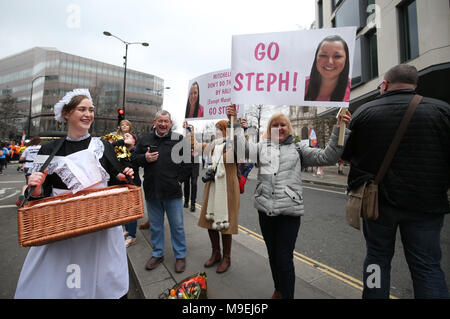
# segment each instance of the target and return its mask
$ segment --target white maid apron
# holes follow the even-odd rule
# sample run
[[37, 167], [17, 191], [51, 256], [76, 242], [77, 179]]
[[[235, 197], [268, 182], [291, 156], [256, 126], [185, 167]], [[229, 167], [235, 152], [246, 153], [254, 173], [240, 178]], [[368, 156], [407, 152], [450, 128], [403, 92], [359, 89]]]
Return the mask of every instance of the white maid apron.
[[[15, 298], [64, 299], [75, 298], [92, 299], [119, 298], [127, 294], [129, 285], [128, 267], [122, 227], [117, 226], [107, 229], [41, 246], [31, 247], [25, 260], [16, 289]], [[73, 193], [82, 189], [106, 187], [109, 176], [98, 161], [103, 156], [104, 146], [100, 139], [92, 138], [88, 149], [74, 153], [65, 157], [55, 157], [49, 166], [49, 174], [57, 173]], [[35, 161], [33, 171], [38, 170], [48, 156], [39, 155]], [[54, 189], [52, 196], [68, 192], [69, 190]]]

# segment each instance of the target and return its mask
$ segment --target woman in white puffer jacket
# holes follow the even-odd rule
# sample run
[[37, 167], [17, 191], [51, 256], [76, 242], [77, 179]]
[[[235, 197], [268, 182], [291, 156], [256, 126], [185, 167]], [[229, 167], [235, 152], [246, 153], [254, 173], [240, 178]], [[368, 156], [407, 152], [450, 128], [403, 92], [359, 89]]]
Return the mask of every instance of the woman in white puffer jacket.
[[[250, 154], [250, 158], [256, 158], [259, 167], [258, 182], [255, 192], [255, 207], [258, 211], [261, 230], [267, 247], [270, 265], [275, 288], [272, 298], [294, 299], [295, 273], [293, 259], [293, 253], [300, 225], [300, 217], [304, 212], [301, 173], [301, 167], [333, 165], [337, 162], [344, 148], [337, 145], [339, 128], [335, 126], [328, 144], [325, 149], [312, 148], [295, 142], [290, 121], [283, 113], [277, 113], [270, 118], [267, 130], [267, 139], [257, 144], [247, 142], [237, 121], [234, 125], [238, 151], [245, 149], [246, 153]], [[227, 110], [227, 115], [236, 119], [235, 107], [229, 106]], [[347, 125], [350, 120], [351, 115], [349, 111], [342, 119]], [[346, 139], [350, 131], [346, 129]]]

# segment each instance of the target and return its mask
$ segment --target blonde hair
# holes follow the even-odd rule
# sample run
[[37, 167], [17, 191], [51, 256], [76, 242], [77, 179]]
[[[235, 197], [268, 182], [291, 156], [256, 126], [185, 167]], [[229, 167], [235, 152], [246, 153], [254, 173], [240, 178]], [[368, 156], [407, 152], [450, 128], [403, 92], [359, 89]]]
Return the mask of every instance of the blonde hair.
[[283, 113], [275, 113], [270, 118], [267, 126], [266, 135], [268, 139], [271, 139], [271, 129], [272, 123], [276, 120], [281, 118], [286, 121], [288, 128], [289, 134], [293, 135], [293, 129], [290, 121], [288, 117]]
[[118, 131], [117, 129], [117, 134], [123, 133], [121, 129], [122, 124], [124, 123], [128, 125], [130, 129], [129, 133], [133, 132], [132, 131], [132, 126], [131, 122], [125, 119], [123, 120], [121, 120], [119, 124]]

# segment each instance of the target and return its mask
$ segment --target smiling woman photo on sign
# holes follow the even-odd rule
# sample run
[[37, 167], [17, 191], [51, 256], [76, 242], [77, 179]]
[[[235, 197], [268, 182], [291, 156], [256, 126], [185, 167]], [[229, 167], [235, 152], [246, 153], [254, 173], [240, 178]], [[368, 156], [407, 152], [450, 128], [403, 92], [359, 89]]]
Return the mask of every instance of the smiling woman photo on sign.
[[204, 115], [204, 109], [202, 105], [200, 105], [200, 97], [199, 86], [197, 82], [194, 82], [191, 86], [187, 103], [185, 115], [185, 118], [202, 118]]
[[310, 76], [306, 77], [305, 86], [305, 101], [339, 101], [348, 102], [350, 98], [350, 91], [351, 81], [349, 78], [349, 67], [350, 63], [348, 46], [344, 39], [337, 35], [333, 35], [325, 38], [320, 42], [317, 48], [311, 70]]

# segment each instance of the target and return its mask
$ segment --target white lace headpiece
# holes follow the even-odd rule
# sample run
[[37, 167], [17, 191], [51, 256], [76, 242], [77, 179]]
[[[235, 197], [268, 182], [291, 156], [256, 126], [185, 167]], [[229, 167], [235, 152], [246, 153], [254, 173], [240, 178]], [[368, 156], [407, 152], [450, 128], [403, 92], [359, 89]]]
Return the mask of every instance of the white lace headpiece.
[[62, 111], [63, 107], [67, 104], [76, 96], [82, 95], [87, 96], [91, 103], [93, 103], [90, 93], [88, 89], [80, 88], [76, 89], [74, 89], [74, 90], [67, 93], [66, 94], [60, 101], [55, 104], [54, 108], [55, 120], [59, 122], [64, 122], [65, 119], [62, 115]]

